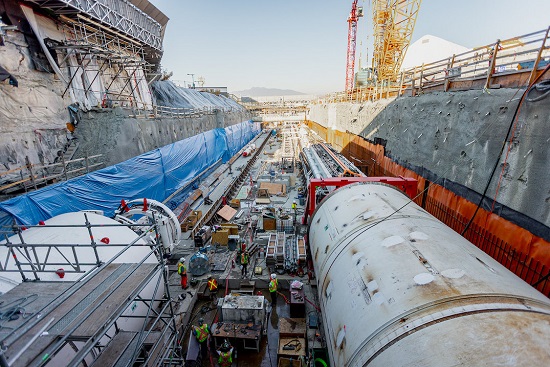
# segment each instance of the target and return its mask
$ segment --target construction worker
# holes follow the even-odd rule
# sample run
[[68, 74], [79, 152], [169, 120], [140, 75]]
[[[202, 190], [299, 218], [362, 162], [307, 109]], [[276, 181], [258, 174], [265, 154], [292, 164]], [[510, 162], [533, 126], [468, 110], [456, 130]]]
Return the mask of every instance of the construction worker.
[[249, 260], [249, 255], [248, 251], [245, 250], [241, 255], [242, 274], [242, 278], [243, 277], [247, 276], [247, 268]]
[[232, 364], [232, 356], [233, 348], [226, 340], [222, 345], [217, 351], [219, 357], [218, 358], [218, 363], [220, 367], [230, 367]]
[[296, 226], [297, 216], [296, 214], [297, 210], [297, 205], [296, 201], [293, 201], [292, 205], [292, 209], [294, 214], [293, 221], [293, 225]]
[[185, 258], [181, 257], [177, 265], [177, 269], [178, 273], [181, 277], [181, 283], [182, 289], [186, 289], [188, 288], [187, 281], [187, 272], [185, 264]]
[[210, 332], [208, 325], [205, 323], [202, 317], [198, 319], [198, 326], [193, 326], [193, 332], [196, 338], [200, 345], [201, 353], [202, 360], [205, 360], [207, 355], [208, 347], [207, 342], [208, 344], [208, 339]]
[[210, 292], [210, 295], [211, 297], [213, 303], [217, 297], [218, 285], [217, 280], [211, 276], [209, 276], [208, 279], [207, 286]]
[[269, 291], [271, 296], [272, 306], [274, 307], [276, 304], [277, 298], [277, 294], [278, 282], [276, 276], [276, 274], [271, 274], [270, 279], [269, 287]]

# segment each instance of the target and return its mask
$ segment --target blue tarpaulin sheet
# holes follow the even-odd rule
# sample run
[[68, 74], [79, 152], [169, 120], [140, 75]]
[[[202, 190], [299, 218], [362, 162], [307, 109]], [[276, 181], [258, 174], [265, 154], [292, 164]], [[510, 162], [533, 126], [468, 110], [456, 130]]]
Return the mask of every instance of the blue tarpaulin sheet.
[[226, 162], [247, 143], [260, 132], [260, 124], [247, 121], [221, 129], [214, 129], [160, 148], [143, 154], [115, 165], [8, 200], [0, 203], [0, 225], [11, 225], [14, 219], [21, 225], [35, 225], [39, 222], [64, 213], [85, 210], [103, 210], [106, 215], [111, 215], [118, 207], [122, 199], [131, 200], [145, 197], [162, 201], [188, 182], [194, 177], [220, 159]]

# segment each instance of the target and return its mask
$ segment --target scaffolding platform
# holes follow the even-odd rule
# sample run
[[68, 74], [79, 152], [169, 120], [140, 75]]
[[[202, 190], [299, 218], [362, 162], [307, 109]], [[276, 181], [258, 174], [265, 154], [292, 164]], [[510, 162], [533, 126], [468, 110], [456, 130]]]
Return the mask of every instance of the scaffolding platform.
[[[88, 281], [71, 294], [72, 288], [79, 282], [24, 282], [0, 297], [1, 305], [24, 304], [24, 313], [16, 320], [3, 322], [0, 335], [10, 341], [11, 332], [17, 334], [16, 340], [5, 353], [8, 360], [13, 360], [19, 350], [25, 350], [11, 366], [26, 366], [38, 364], [50, 353], [50, 349], [64, 337], [74, 353], [81, 345], [91, 341], [93, 344], [111, 328], [113, 321], [119, 318], [125, 310], [133, 307], [128, 301], [136, 298], [144, 287], [159, 271], [159, 265], [154, 263], [138, 264], [116, 264], [112, 263], [100, 270]], [[133, 343], [137, 338], [133, 337], [128, 341], [126, 336], [112, 328], [114, 336], [101, 352], [111, 351], [109, 356], [102, 352], [98, 358], [115, 358], [113, 351], [122, 354], [132, 345], [135, 352], [137, 343]]]

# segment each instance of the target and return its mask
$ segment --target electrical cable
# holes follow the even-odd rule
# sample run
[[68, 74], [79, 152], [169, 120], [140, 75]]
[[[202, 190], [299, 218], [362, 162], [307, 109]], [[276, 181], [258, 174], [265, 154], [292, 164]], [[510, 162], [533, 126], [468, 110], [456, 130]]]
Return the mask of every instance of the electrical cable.
[[[515, 131], [516, 119], [519, 113], [522, 104], [528, 92], [532, 87], [550, 68], [550, 63], [526, 89], [523, 94], [516, 108], [500, 150], [490, 175], [487, 182], [486, 186], [473, 214], [464, 229], [461, 233], [462, 237], [467, 232], [475, 218], [486, 196], [495, 173], [498, 166], [504, 150], [508, 141], [508, 137], [513, 130]], [[501, 177], [497, 186], [497, 188], [491, 211], [494, 209], [494, 206], [502, 178], [505, 167], [505, 164], [503, 164], [503, 169], [501, 173]], [[511, 148], [511, 143], [510, 143], [506, 159]], [[513, 132], [510, 141], [514, 138], [514, 133]]]
[[[529, 90], [525, 99], [526, 101], [531, 102], [537, 102], [547, 97], [550, 93], [550, 80], [545, 80], [535, 85], [531, 88]], [[543, 94], [533, 98], [529, 98], [528, 96], [530, 95], [533, 90], [543, 93]]]
[[[517, 128], [517, 123], [519, 119], [517, 117], [514, 122], [512, 130], [512, 134], [509, 140], [508, 147], [505, 158], [502, 165], [502, 169], [500, 174], [499, 179], [493, 200], [491, 208], [491, 213], [493, 212], [503, 178], [505, 171], [508, 158], [510, 152]], [[548, 65], [543, 72], [529, 85], [526, 92], [522, 98], [525, 97], [525, 99], [521, 99], [516, 111], [518, 115], [520, 110], [520, 105], [522, 104], [523, 100], [527, 100], [526, 96], [539, 84], [535, 85], [534, 84], [548, 69]], [[550, 93], [550, 84], [545, 88], [549, 91], [546, 94]], [[502, 150], [500, 154], [502, 155]], [[538, 84], [545, 83], [543, 82]], [[543, 95], [542, 97], [547, 95]], [[500, 161], [500, 155], [499, 158]]]
[[8, 322], [19, 318], [19, 314], [24, 319], [29, 317], [25, 311], [25, 307], [35, 301], [39, 297], [38, 294], [31, 294], [31, 295], [19, 298], [10, 302], [6, 304], [1, 304], [0, 311], [0, 329], [5, 328], [10, 329], [14, 328], [4, 326], [5, 322]]
[[309, 303], [319, 312], [321, 312], [321, 309], [317, 306], [310, 300], [304, 295], [304, 299]]

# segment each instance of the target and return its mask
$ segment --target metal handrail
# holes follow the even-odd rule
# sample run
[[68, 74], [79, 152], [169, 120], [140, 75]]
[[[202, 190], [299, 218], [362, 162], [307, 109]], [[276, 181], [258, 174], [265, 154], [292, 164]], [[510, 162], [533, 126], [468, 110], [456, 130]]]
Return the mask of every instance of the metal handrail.
[[482, 46], [429, 63], [404, 70], [401, 74], [401, 81], [398, 85], [376, 86], [362, 86], [357, 88], [352, 92], [338, 92], [327, 95], [311, 103], [318, 104], [341, 102], [360, 102], [373, 101], [383, 98], [396, 97], [401, 96], [407, 89], [414, 95], [426, 88], [443, 85], [446, 92], [450, 82], [485, 79], [484, 89], [490, 87], [490, 81], [495, 76], [503, 75], [520, 72], [524, 70], [534, 72], [545, 65], [541, 61], [550, 62], [550, 45], [548, 45], [549, 28], [520, 36]]

